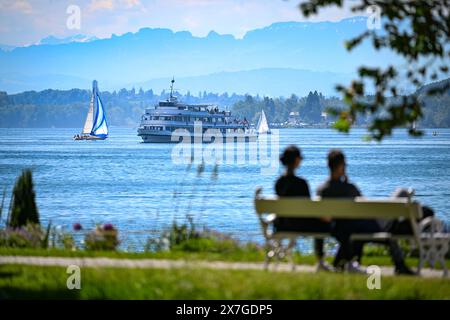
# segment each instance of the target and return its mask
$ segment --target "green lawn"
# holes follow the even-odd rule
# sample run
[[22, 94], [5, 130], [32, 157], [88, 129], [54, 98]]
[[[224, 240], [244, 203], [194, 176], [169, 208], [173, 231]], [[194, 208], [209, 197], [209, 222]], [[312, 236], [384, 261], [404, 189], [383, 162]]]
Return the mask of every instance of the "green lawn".
[[272, 272], [248, 270], [170, 269], [129, 269], [107, 268], [81, 268], [81, 290], [67, 290], [66, 285], [67, 274], [64, 267], [48, 267], [5, 265], [0, 267], [0, 299], [28, 298], [85, 299], [450, 299], [450, 279], [426, 279], [415, 277], [381, 277], [381, 290], [368, 290], [366, 284], [367, 276], [342, 274], [306, 274], [286, 272]]

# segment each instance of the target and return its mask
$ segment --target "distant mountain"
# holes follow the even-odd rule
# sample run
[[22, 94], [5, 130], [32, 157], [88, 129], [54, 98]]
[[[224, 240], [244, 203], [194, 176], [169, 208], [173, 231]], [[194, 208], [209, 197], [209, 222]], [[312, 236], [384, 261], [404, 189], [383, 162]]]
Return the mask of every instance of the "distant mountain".
[[92, 81], [91, 79], [86, 79], [74, 76], [61, 75], [57, 74], [45, 74], [32, 76], [19, 73], [7, 73], [5, 74], [0, 74], [0, 90], [6, 91], [10, 93], [16, 93], [26, 91], [34, 90], [38, 91], [50, 88], [55, 88], [68, 90], [74, 88], [89, 88]]
[[[182, 92], [189, 91], [194, 94], [205, 91], [212, 92], [234, 92], [240, 94], [256, 94], [272, 96], [283, 96], [287, 97], [293, 94], [304, 96], [310, 91], [318, 90], [327, 96], [335, 95], [335, 88], [336, 84], [348, 84], [352, 78], [352, 74], [313, 71], [284, 68], [266, 68], [262, 69], [232, 72], [223, 72], [200, 76], [176, 78], [175, 87]], [[167, 89], [170, 83], [171, 77], [150, 80], [145, 82], [129, 85], [126, 87], [145, 88], [151, 88], [156, 92]]]
[[14, 49], [16, 47], [9, 45], [0, 44], [0, 50], [5, 51], [10, 51]]
[[[83, 42], [62, 40], [62, 44], [52, 37], [43, 40], [42, 44], [16, 48], [8, 52], [0, 51], [0, 90], [15, 92], [32, 89], [39, 90], [51, 84], [45, 76], [51, 74], [81, 80], [75, 87], [88, 87], [83, 79], [97, 79], [108, 90], [118, 89], [128, 84], [145, 83], [151, 79], [167, 78], [173, 76], [179, 78], [196, 78], [203, 75], [217, 74], [213, 77], [223, 90], [244, 92], [259, 90], [254, 84], [259, 82], [253, 78], [242, 80], [231, 75], [231, 73], [246, 70], [271, 69], [294, 69], [337, 74], [347, 74], [355, 71], [358, 65], [383, 65], [399, 61], [389, 52], [375, 52], [368, 43], [363, 45], [354, 52], [348, 53], [344, 47], [344, 41], [367, 30], [365, 17], [347, 19], [337, 22], [285, 22], [275, 23], [267, 27], [247, 32], [241, 40], [231, 35], [221, 35], [212, 31], [205, 37], [195, 37], [188, 31], [174, 32], [168, 29], [158, 29], [144, 28], [135, 33], [127, 33], [119, 36], [114, 35], [110, 38]], [[13, 75], [20, 75], [36, 81], [21, 85]], [[274, 87], [279, 80], [265, 78], [264, 85], [261, 89], [269, 93], [265, 84], [271, 81]], [[324, 77], [324, 86], [315, 89], [325, 92], [329, 91], [328, 80]], [[62, 81], [60, 86], [50, 87], [61, 90], [68, 81]], [[280, 94], [286, 92], [271, 90], [271, 94]], [[234, 79], [228, 83], [218, 78]], [[195, 90], [186, 86], [182, 87], [187, 90]], [[195, 84], [198, 79], [191, 79]], [[249, 75], [244, 72], [242, 76]]]
[[[432, 83], [422, 87], [416, 93], [423, 104], [423, 118], [420, 124], [426, 127], [450, 127], [450, 78]], [[432, 96], [428, 96], [429, 90], [435, 90], [437, 89], [442, 91], [444, 93]]]
[[98, 38], [94, 36], [88, 36], [80, 34], [75, 35], [64, 38], [58, 38], [53, 36], [49, 36], [45, 38], [41, 39], [41, 41], [37, 44], [40, 45], [54, 45], [65, 44], [75, 42], [89, 42], [93, 41], [98, 40]]

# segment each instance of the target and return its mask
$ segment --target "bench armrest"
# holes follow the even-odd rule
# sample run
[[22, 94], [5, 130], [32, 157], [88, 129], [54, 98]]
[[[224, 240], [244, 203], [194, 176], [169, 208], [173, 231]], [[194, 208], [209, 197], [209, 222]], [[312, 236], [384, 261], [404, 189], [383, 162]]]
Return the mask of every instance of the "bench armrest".
[[261, 218], [264, 222], [268, 224], [272, 224], [276, 218], [276, 215], [274, 214], [269, 214], [265, 216], [262, 216]]
[[442, 221], [435, 217], [428, 217], [419, 222], [419, 231], [421, 234], [424, 233], [429, 233], [433, 234], [438, 233], [442, 233], [444, 229], [444, 226]]

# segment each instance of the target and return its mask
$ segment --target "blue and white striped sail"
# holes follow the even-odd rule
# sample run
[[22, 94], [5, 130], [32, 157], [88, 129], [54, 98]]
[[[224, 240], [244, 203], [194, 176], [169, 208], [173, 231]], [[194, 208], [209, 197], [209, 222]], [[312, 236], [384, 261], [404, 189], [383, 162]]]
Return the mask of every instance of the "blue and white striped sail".
[[93, 126], [91, 131], [91, 135], [104, 138], [108, 137], [108, 127], [105, 113], [102, 101], [98, 93], [97, 81], [93, 81], [93, 96], [94, 104], [96, 112], [94, 117]]

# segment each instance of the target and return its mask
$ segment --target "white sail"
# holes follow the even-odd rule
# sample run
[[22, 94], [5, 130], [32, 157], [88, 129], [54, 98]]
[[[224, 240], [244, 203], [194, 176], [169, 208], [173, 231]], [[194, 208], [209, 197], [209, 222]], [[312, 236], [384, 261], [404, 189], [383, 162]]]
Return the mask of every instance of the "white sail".
[[270, 133], [270, 129], [266, 118], [264, 110], [262, 110], [261, 115], [258, 121], [257, 127], [256, 127], [258, 135], [259, 134]]
[[92, 95], [88, 113], [86, 119], [82, 132], [82, 134], [90, 134], [92, 130], [93, 126], [93, 121], [94, 111], [93, 113], [94, 107], [94, 96]]
[[91, 134], [97, 136], [101, 136], [106, 137], [108, 134], [108, 128], [105, 114], [103, 105], [96, 89], [95, 92], [96, 106], [97, 106], [95, 119]]

